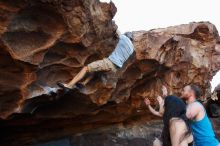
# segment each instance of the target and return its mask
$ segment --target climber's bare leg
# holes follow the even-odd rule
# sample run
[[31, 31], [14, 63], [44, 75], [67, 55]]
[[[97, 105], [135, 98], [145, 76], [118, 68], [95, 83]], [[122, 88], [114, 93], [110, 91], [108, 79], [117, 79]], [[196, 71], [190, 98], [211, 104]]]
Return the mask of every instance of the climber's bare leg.
[[71, 89], [72, 87], [84, 77], [88, 71], [88, 67], [86, 66], [84, 67], [83, 67], [79, 73], [68, 83], [67, 84], [63, 84], [64, 86]]
[[84, 67], [83, 67], [81, 71], [68, 83], [67, 82], [67, 87], [70, 88], [71, 88], [85, 76], [88, 72], [88, 67], [86, 66]]
[[87, 83], [91, 81], [94, 75], [92, 74], [88, 76], [85, 80], [80, 83], [85, 86]]
[[[104, 59], [95, 61], [82, 68], [82, 69], [70, 82], [66, 84], [58, 83], [59, 84], [56, 84], [62, 88], [70, 88], [70, 89], [78, 82], [85, 77], [86, 74], [90, 72], [90, 73], [94, 72], [103, 71], [110, 71], [115, 69], [116, 71], [115, 67], [111, 61], [106, 58]], [[89, 78], [85, 80], [83, 84], [87, 84], [92, 78], [92, 75], [91, 77], [87, 77]]]

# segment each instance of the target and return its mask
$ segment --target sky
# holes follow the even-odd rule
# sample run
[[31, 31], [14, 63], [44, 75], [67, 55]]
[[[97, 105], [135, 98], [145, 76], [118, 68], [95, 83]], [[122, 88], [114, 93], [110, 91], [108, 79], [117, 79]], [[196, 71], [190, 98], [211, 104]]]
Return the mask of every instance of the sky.
[[[112, 0], [115, 4], [117, 8], [117, 13], [114, 19], [119, 28], [122, 33], [127, 31], [144, 30], [148, 30], [156, 28], [162, 28], [175, 25], [184, 24], [191, 22], [205, 21], [209, 21], [215, 25], [220, 33], [220, 0]], [[212, 88], [212, 91], [216, 85], [220, 82], [220, 72], [218, 72], [216, 76], [215, 75], [211, 82]], [[110, 0], [99, 0], [105, 2], [110, 2]]]

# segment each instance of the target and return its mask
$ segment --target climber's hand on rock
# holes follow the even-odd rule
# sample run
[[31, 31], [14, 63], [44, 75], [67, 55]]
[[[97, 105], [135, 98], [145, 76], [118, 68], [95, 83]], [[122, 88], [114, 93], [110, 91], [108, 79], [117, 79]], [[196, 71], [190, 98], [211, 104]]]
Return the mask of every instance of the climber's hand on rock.
[[169, 94], [168, 93], [166, 86], [163, 85], [162, 88], [163, 97], [165, 97]]
[[149, 99], [147, 98], [145, 98], [144, 101], [147, 106], [149, 106], [151, 103]]

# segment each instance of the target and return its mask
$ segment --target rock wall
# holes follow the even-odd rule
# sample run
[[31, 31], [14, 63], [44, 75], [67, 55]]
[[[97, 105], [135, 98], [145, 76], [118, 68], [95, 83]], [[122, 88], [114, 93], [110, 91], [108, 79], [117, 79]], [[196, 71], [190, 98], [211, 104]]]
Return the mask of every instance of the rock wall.
[[145, 122], [147, 123], [141, 125], [137, 125], [133, 127], [120, 129], [115, 128], [111, 128], [111, 132], [105, 130], [101, 131], [92, 131], [94, 132], [84, 134], [71, 136], [60, 139], [47, 142], [34, 145], [33, 146], [61, 146], [152, 146], [154, 138], [156, 137], [160, 137], [162, 130], [162, 121], [160, 120], [155, 120], [157, 121]]
[[149, 97], [154, 104], [156, 96], [161, 94], [161, 85], [167, 85], [170, 94], [175, 94], [179, 95], [182, 87], [187, 84], [194, 83], [198, 84], [203, 90], [203, 101], [210, 92], [210, 81], [212, 77], [220, 68], [220, 41], [217, 29], [214, 25], [208, 22], [200, 22], [147, 31], [140, 31], [132, 32], [134, 39], [135, 53], [122, 68], [115, 74], [108, 72], [97, 73], [94, 77], [92, 81], [82, 88], [74, 90], [64, 95], [58, 97], [54, 94], [47, 96], [48, 90], [57, 89], [56, 81], [68, 82], [85, 65], [91, 62], [108, 56], [114, 49], [117, 43], [118, 39], [115, 33], [117, 27], [112, 19], [116, 12], [116, 8], [113, 3], [101, 3], [97, 0], [1, 0], [0, 5], [0, 115], [2, 119], [0, 125], [0, 130], [4, 131], [4, 135], [0, 135], [2, 144], [7, 145], [24, 145], [62, 137], [73, 134], [82, 133], [99, 128], [105, 128], [111, 126], [120, 126], [124, 127], [154, 120], [155, 118], [146, 109], [143, 102], [143, 97]]
[[220, 115], [220, 84], [218, 84], [218, 85], [214, 90], [211, 97], [209, 98], [207, 103], [206, 106], [207, 112], [210, 118], [211, 117], [212, 117], [211, 122], [212, 120], [212, 124], [215, 130], [215, 132], [219, 140], [220, 140], [220, 117], [219, 119]]
[[10, 1], [4, 0], [0, 2], [1, 23], [0, 21], [1, 49], [1, 79], [0, 83], [1, 89], [1, 103], [0, 116], [4, 118], [15, 112], [18, 112], [22, 110], [22, 105], [26, 99], [35, 97], [44, 93], [44, 86], [55, 86], [57, 81], [66, 81], [72, 78], [79, 70], [83, 65], [94, 60], [102, 58], [110, 53], [118, 40], [113, 37], [117, 28], [112, 19], [115, 14], [116, 9], [113, 3], [101, 3], [96, 0], [61, 0], [47, 1], [33, 0], [29, 1], [23, 0]]

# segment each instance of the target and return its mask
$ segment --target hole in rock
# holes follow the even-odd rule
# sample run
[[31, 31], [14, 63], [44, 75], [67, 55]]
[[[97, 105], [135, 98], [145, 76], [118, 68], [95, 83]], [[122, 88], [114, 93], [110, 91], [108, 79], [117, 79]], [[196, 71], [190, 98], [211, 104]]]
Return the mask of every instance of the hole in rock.
[[209, 96], [207, 100], [208, 100], [206, 106], [207, 112], [209, 117], [214, 118], [219, 118], [220, 114], [220, 88], [219, 87], [220, 83], [220, 71], [218, 71], [215, 76], [214, 75], [211, 81], [210, 80], [211, 86], [211, 99]]
[[212, 87], [211, 91], [214, 91], [215, 87], [219, 84], [220, 84], [220, 70], [216, 73], [215, 77], [214, 75], [211, 81], [210, 80], [211, 85], [211, 89]]

